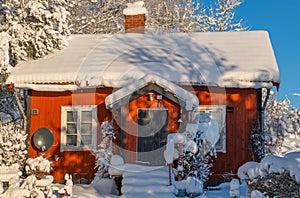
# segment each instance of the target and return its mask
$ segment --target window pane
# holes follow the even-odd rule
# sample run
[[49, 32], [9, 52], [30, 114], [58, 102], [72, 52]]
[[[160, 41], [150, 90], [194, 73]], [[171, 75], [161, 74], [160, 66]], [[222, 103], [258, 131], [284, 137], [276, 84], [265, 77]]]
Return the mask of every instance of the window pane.
[[81, 138], [81, 145], [91, 145], [92, 143], [92, 136], [90, 135], [82, 135]]
[[77, 142], [77, 136], [75, 135], [67, 135], [67, 145], [72, 146], [76, 146]]
[[92, 112], [90, 111], [82, 111], [82, 115], [81, 113], [82, 117], [82, 122], [92, 122]]
[[67, 134], [77, 134], [76, 124], [75, 123], [73, 124], [67, 124]]
[[67, 111], [67, 122], [77, 122], [77, 111]]
[[92, 123], [82, 123], [81, 126], [81, 134], [90, 135], [92, 132]]

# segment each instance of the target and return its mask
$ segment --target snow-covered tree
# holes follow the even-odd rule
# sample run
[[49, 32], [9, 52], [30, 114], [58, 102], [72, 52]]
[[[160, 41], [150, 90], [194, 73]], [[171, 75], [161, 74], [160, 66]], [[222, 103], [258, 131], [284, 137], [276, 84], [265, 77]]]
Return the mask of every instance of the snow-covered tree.
[[235, 15], [235, 11], [242, 2], [239, 0], [217, 0], [214, 5], [208, 6], [201, 4], [201, 0], [164, 0], [166, 1], [155, 0], [154, 7], [151, 0], [151, 4], [146, 2], [146, 7], [149, 13], [147, 21], [147, 27], [151, 30], [158, 30], [164, 32], [192, 32], [199, 31], [203, 32], [210, 31], [240, 31], [248, 28], [244, 27], [243, 28], [242, 19], [236, 19]]
[[20, 124], [11, 123], [3, 124], [2, 125], [0, 121], [0, 165], [5, 164], [3, 165], [9, 166], [16, 163], [21, 167], [23, 167], [25, 161], [27, 156], [27, 134], [21, 128]]
[[248, 28], [243, 26], [243, 19], [236, 19], [236, 9], [241, 5], [242, 1], [243, 0], [217, 0], [213, 6], [206, 10], [206, 14], [204, 22], [204, 24], [206, 31], [212, 31], [210, 32], [219, 31], [242, 31], [247, 29]]
[[36, 0], [24, 1], [24, 6], [22, 1], [7, 0], [7, 1], [0, 1], [0, 32], [4, 32], [9, 35], [9, 63], [14, 66], [20, 61], [30, 58], [38, 58], [50, 53], [58, 49], [62, 49], [67, 45], [66, 36], [69, 35], [69, 30], [66, 21], [67, 17], [67, 13], [64, 7], [59, 4], [58, 1]]
[[[269, 100], [266, 107], [264, 121], [265, 121], [264, 125], [266, 148], [266, 155], [275, 154], [275, 155], [280, 153], [281, 148], [284, 138], [291, 135], [300, 136], [300, 109], [297, 109], [292, 106], [288, 98], [282, 100], [278, 100], [275, 96], [275, 92], [271, 91]], [[263, 98], [266, 98], [266, 90], [263, 93]]]
[[109, 176], [108, 170], [110, 162], [110, 160], [113, 154], [113, 150], [112, 141], [116, 138], [115, 135], [115, 131], [112, 122], [106, 121], [104, 121], [101, 125], [102, 140], [100, 144], [99, 143], [98, 148], [96, 151], [96, 164], [95, 168], [97, 168], [97, 173], [94, 175], [98, 178], [108, 178]]
[[1, 86], [0, 89], [0, 113], [6, 120], [13, 121], [24, 119], [24, 126], [26, 129], [26, 119], [22, 104], [24, 95], [24, 92], [14, 89], [8, 89], [5, 85], [5, 81], [7, 76], [10, 71], [18, 62], [29, 59], [42, 57], [47, 54], [56, 50], [64, 48], [67, 44], [66, 38], [70, 33], [66, 21], [68, 13], [62, 5], [59, 0], [52, 1], [44, 0], [18, 1], [12, 0], [0, 1], [0, 72], [1, 70], [0, 79]]
[[125, 9], [127, 1], [125, 0], [68, 0], [66, 6], [67, 9], [70, 13], [68, 20], [70, 29], [72, 33], [90, 33], [94, 34], [103, 33], [116, 33], [124, 30], [124, 20], [123, 9]]
[[[146, 19], [146, 30], [149, 32], [183, 32], [206, 31], [236, 31], [245, 30], [241, 19], [236, 19], [235, 11], [241, 3], [241, 0], [216, 0], [214, 5], [208, 6], [204, 6], [204, 4], [200, 4], [200, 0], [152, 0], [150, 1], [145, 1], [145, 6], [148, 12]], [[124, 19], [123, 10], [128, 2], [134, 2], [137, 0], [68, 0], [67, 9], [70, 13], [69, 22], [70, 28], [73, 33], [114, 33], [124, 31]]]

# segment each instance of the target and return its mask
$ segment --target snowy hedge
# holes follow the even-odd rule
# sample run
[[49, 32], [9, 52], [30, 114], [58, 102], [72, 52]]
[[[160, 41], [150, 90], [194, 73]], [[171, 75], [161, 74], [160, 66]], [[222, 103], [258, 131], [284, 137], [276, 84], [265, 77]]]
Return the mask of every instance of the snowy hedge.
[[248, 162], [241, 166], [238, 170], [238, 177], [248, 185], [249, 193], [253, 194], [257, 194], [258, 191], [266, 197], [297, 197], [300, 193], [300, 188], [299, 190], [300, 182], [300, 174], [299, 167], [300, 153], [294, 153], [284, 157], [272, 156], [264, 157], [260, 163], [254, 162]]
[[21, 168], [23, 166], [27, 156], [27, 144], [26, 146], [27, 134], [21, 128], [18, 124], [11, 123], [3, 124], [0, 123], [0, 165], [5, 164], [3, 165], [9, 166], [15, 163], [19, 164]]

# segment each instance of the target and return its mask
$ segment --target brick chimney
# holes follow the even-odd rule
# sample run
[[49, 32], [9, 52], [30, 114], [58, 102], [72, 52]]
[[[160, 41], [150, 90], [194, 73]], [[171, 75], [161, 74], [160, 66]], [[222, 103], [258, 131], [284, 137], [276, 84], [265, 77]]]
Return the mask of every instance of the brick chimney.
[[138, 1], [134, 3], [128, 3], [126, 8], [123, 11], [124, 16], [125, 14], [125, 29], [126, 33], [144, 33], [145, 31], [145, 23], [147, 12], [146, 8], [144, 6], [144, 2], [142, 1]]

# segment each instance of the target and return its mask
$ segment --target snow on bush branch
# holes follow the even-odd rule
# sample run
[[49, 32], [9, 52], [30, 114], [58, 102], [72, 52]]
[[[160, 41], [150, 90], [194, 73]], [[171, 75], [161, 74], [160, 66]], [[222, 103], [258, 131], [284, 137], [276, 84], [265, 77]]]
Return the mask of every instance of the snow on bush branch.
[[52, 163], [47, 159], [42, 156], [41, 156], [34, 158], [30, 158], [26, 160], [26, 164], [25, 169], [27, 175], [34, 175], [39, 179], [46, 177], [50, 173], [51, 169], [51, 165]]
[[0, 124], [0, 165], [5, 164], [3, 165], [9, 166], [15, 163], [19, 164], [21, 168], [23, 166], [27, 156], [27, 144], [26, 146], [27, 135], [21, 128], [19, 124], [9, 123], [5, 124], [1, 124], [1, 121]]
[[248, 187], [249, 195], [251, 192], [251, 197], [256, 197], [258, 196], [253, 196], [255, 191], [259, 191], [260, 193], [265, 195], [264, 197], [296, 197], [300, 194], [299, 185], [300, 179], [299, 162], [299, 153], [295, 152], [289, 154], [284, 157], [280, 157], [272, 155], [266, 157], [259, 163], [253, 161], [243, 164], [238, 170], [238, 177], [243, 181], [245, 181]]

